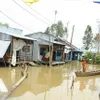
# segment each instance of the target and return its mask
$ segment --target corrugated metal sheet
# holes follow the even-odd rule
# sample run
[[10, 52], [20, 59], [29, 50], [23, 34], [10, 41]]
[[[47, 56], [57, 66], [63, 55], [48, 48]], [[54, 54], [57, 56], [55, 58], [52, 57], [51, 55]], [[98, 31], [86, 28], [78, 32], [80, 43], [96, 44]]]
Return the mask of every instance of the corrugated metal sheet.
[[66, 45], [65, 44], [57, 41], [53, 41], [54, 44]]
[[17, 37], [22, 39], [33, 40], [37, 40], [29, 37], [27, 37], [22, 35], [9, 33], [9, 32], [4, 33], [15, 37]]
[[22, 30], [17, 29], [8, 27], [9, 28], [2, 26], [0, 26], [0, 32], [3, 33], [16, 37], [29, 40], [36, 40], [36, 39], [29, 37], [25, 37], [27, 36], [22, 35]]
[[4, 55], [7, 50], [8, 46], [9, 46], [11, 41], [6, 41], [0, 40], [0, 47], [1, 45], [0, 50], [0, 58], [3, 58]]
[[49, 44], [47, 45], [51, 44], [49, 45], [55, 44], [66, 45], [62, 43], [57, 41], [53, 41], [49, 40], [51, 41], [45, 39], [39, 38], [38, 42], [39, 40], [40, 42], [38, 43], [45, 44]]

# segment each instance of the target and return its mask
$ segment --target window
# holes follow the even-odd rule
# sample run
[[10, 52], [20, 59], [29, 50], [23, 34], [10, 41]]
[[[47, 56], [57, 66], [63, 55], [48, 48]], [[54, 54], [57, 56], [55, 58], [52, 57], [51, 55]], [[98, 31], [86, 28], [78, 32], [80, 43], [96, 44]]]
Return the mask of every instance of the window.
[[44, 55], [44, 54], [46, 50], [46, 48], [40, 48], [40, 55]]
[[30, 46], [24, 46], [22, 49], [23, 52], [30, 52]]

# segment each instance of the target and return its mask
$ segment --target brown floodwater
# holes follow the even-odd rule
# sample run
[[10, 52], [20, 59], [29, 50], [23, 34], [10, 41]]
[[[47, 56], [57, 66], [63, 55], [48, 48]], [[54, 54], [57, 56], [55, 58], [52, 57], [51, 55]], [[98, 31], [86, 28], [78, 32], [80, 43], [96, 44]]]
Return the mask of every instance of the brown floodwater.
[[[96, 76], [84, 77], [75, 77], [73, 71], [80, 70], [82, 70], [80, 62], [71, 62], [64, 65], [52, 66], [53, 67], [43, 66], [37, 66], [29, 67], [28, 72], [28, 76], [17, 88], [8, 98], [7, 100], [100, 100], [99, 98], [100, 88], [100, 75]], [[7, 93], [7, 89], [8, 90], [22, 77], [21, 74], [21, 67], [0, 67], [0, 98], [5, 94]], [[87, 64], [87, 70], [95, 70], [100, 69], [100, 65], [93, 65]], [[74, 83], [72, 86], [72, 78], [74, 75]]]

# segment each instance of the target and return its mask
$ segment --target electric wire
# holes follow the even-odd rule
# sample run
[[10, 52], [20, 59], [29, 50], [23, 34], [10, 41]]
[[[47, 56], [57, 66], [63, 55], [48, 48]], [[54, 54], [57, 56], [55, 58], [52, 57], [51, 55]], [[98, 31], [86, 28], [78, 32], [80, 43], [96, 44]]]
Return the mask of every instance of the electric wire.
[[15, 21], [3, 12], [0, 10], [1, 13], [13, 22], [27, 30], [31, 32], [33, 31], [27, 28]]
[[41, 19], [37, 17], [33, 14], [31, 13], [26, 9], [20, 5], [14, 0], [11, 1], [15, 2], [15, 4], [19, 6], [19, 7], [23, 9], [30, 14], [39, 20], [48, 25], [50, 25], [50, 24]]
[[22, 0], [21, 0], [23, 3], [33, 11], [42, 17], [49, 22], [52, 23], [51, 21], [42, 15], [38, 12], [28, 5]]

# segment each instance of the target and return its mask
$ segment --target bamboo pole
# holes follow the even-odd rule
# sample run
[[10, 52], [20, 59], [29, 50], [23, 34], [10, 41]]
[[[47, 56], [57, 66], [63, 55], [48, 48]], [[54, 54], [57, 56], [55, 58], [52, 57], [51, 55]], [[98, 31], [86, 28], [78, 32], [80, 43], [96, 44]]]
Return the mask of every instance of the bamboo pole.
[[28, 74], [27, 75], [28, 66], [26, 66], [24, 73], [24, 75], [16, 84], [11, 87], [11, 88], [8, 92], [8, 93], [3, 96], [2, 96], [0, 100], [5, 100], [9, 97], [7, 96], [10, 96], [15, 89], [26, 79]]

